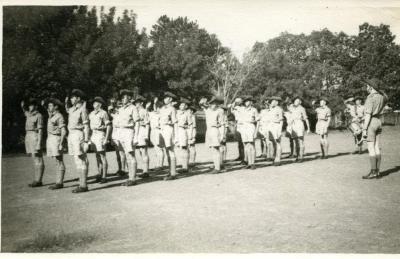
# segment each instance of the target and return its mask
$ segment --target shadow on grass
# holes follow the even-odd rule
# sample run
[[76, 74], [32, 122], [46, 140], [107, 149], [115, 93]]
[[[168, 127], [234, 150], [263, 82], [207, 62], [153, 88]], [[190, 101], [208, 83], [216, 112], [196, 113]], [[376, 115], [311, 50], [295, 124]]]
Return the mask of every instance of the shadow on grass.
[[98, 236], [86, 232], [78, 233], [65, 233], [61, 231], [62, 232], [55, 233], [39, 232], [33, 239], [20, 243], [13, 252], [43, 252], [47, 253], [64, 252], [69, 252], [78, 248], [84, 247], [98, 239]]
[[396, 166], [392, 168], [384, 171], [380, 173], [382, 177], [385, 177], [391, 174], [400, 172], [400, 166]]

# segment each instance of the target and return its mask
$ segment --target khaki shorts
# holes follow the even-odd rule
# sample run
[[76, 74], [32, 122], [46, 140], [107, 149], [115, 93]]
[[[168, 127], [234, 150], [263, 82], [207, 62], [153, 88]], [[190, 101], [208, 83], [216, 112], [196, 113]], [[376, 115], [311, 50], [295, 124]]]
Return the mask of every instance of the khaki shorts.
[[324, 120], [318, 120], [317, 124], [316, 125], [316, 133], [320, 135], [324, 135], [328, 134], [328, 128], [329, 126], [328, 121]]
[[69, 131], [68, 140], [68, 151], [69, 155], [75, 155], [77, 156], [85, 154], [83, 147], [84, 141], [84, 135], [83, 130], [71, 130]]
[[254, 142], [255, 138], [255, 134], [256, 126], [252, 123], [246, 123], [242, 125], [242, 140], [244, 143], [249, 142]]
[[105, 139], [105, 132], [103, 131], [94, 130], [92, 133], [91, 140], [92, 144], [91, 142], [90, 148], [95, 152], [100, 152], [105, 151], [105, 147], [103, 144], [103, 143]]
[[134, 141], [136, 142], [138, 147], [147, 147], [148, 145], [148, 137], [149, 139], [147, 128], [144, 126], [139, 126], [137, 139]]
[[188, 140], [188, 144], [190, 145], [194, 145], [196, 142], [196, 136], [197, 132], [195, 127], [194, 129], [193, 127], [192, 132], [191, 131], [190, 133], [191, 129], [187, 129], [188, 138], [191, 133], [192, 135], [191, 134], [192, 138]]
[[220, 132], [219, 128], [215, 127], [208, 127], [206, 133], [206, 142], [207, 146], [212, 147], [219, 147], [221, 143], [221, 139]]
[[161, 135], [161, 133], [160, 129], [154, 128], [156, 129], [151, 129], [150, 134], [150, 139], [153, 146], [157, 146], [162, 148], [165, 147], [163, 139]]
[[134, 129], [130, 128], [119, 128], [118, 131], [118, 141], [117, 146], [119, 150], [123, 150], [126, 154], [127, 153], [134, 151], [135, 149], [133, 142], [134, 138]]
[[304, 136], [305, 129], [304, 124], [302, 120], [294, 120], [291, 126], [291, 134], [293, 138], [300, 138]]
[[375, 117], [372, 117], [370, 123], [368, 127], [367, 134], [367, 141], [370, 142], [375, 142], [376, 140], [377, 135], [381, 134], [382, 132], [382, 123], [380, 119]]
[[187, 129], [182, 127], [178, 127], [177, 129], [176, 136], [177, 142], [177, 146], [182, 147], [187, 147], [188, 145], [188, 134]]
[[46, 150], [47, 156], [52, 157], [56, 157], [62, 155], [62, 150], [59, 150], [59, 146], [61, 141], [61, 136], [59, 135], [48, 134], [48, 136], [46, 142]]
[[26, 134], [25, 139], [25, 143], [26, 153], [29, 154], [36, 154], [42, 152], [39, 150], [35, 150], [37, 149], [38, 141], [38, 133], [34, 131], [27, 131]]
[[269, 127], [269, 139], [272, 141], [279, 140], [281, 137], [282, 131], [281, 124], [279, 123], [270, 123]]
[[167, 148], [175, 146], [174, 145], [174, 127], [170, 125], [163, 125], [161, 129], [161, 136], [164, 143]]
[[269, 130], [267, 126], [260, 126], [259, 128], [259, 132], [261, 135], [263, 139], [267, 139], [269, 135]]

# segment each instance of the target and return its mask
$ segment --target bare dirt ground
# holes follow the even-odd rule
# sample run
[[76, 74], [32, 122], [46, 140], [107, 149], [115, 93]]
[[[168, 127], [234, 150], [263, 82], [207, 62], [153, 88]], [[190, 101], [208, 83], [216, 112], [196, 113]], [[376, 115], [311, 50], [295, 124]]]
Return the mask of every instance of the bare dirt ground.
[[[292, 163], [293, 159], [284, 159], [284, 165], [277, 167], [270, 166], [270, 162], [259, 161], [257, 169], [253, 171], [244, 169], [235, 162], [228, 162], [228, 172], [217, 175], [209, 175], [210, 153], [203, 144], [197, 145], [199, 165], [190, 175], [180, 176], [179, 180], [168, 182], [162, 181], [162, 175], [167, 172], [152, 173], [152, 178], [140, 181], [139, 185], [127, 188], [119, 185], [125, 180], [111, 175], [111, 181], [104, 185], [94, 183], [89, 185], [90, 193], [72, 194], [71, 190], [77, 183], [72, 157], [65, 156], [67, 169], [65, 189], [54, 191], [47, 190], [47, 186], [33, 189], [26, 186], [32, 179], [32, 163], [28, 156], [5, 156], [2, 160], [2, 251], [32, 251], [32, 246], [44, 246], [53, 240], [58, 248], [42, 248], [45, 251], [94, 252], [245, 252], [285, 252], [400, 253], [400, 127], [385, 127], [382, 142], [383, 161], [382, 170], [388, 175], [378, 180], [362, 180], [361, 176], [369, 171], [368, 154], [352, 155], [353, 143], [349, 133], [334, 131], [329, 135], [331, 159], [321, 160], [316, 158], [319, 152], [318, 135], [312, 134], [306, 137], [306, 160], [303, 164]], [[54, 183], [54, 164], [46, 158], [45, 185]], [[228, 143], [228, 159], [237, 157], [236, 143]], [[111, 173], [116, 171], [115, 153], [107, 153]], [[96, 175], [95, 159], [90, 154], [90, 175]], [[288, 152], [288, 140], [284, 138], [284, 152]], [[150, 150], [151, 159], [155, 153]]]

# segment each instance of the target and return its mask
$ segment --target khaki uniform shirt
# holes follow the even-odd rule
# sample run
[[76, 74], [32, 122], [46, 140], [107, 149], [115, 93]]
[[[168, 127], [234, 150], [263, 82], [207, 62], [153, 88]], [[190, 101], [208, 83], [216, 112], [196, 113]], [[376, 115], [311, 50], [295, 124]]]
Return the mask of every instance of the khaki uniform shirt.
[[308, 117], [307, 116], [305, 108], [303, 106], [299, 105], [300, 106], [293, 106], [291, 109], [291, 117], [293, 121], [296, 120], [307, 120]]
[[130, 103], [127, 104], [122, 106], [118, 109], [117, 122], [119, 127], [124, 128], [134, 128], [136, 123], [139, 121], [139, 116], [138, 111], [136, 107]]
[[191, 119], [188, 111], [187, 110], [183, 111], [182, 110], [178, 110], [176, 113], [176, 115], [177, 123], [178, 127], [187, 128], [191, 123]]
[[59, 135], [61, 135], [61, 132], [62, 128], [66, 127], [64, 116], [59, 112], [55, 112], [50, 114], [49, 115], [47, 126], [47, 130], [48, 134]]
[[325, 106], [324, 108], [322, 107], [318, 107], [316, 110], [318, 120], [322, 120], [327, 121], [331, 116], [331, 109], [329, 107]]
[[80, 104], [81, 105], [76, 105], [68, 109], [68, 115], [69, 113], [68, 122], [68, 129], [71, 130], [82, 130], [84, 127], [84, 125], [89, 123], [89, 120], [86, 108]]
[[111, 122], [108, 113], [102, 109], [97, 110], [99, 111], [93, 111], [89, 114], [90, 128], [92, 130], [106, 130], [106, 127], [111, 124]]
[[271, 122], [276, 123], [281, 123], [279, 122], [283, 121], [283, 111], [281, 107], [280, 106], [276, 106], [271, 108], [270, 109], [270, 114]]
[[160, 113], [155, 111], [151, 112], [149, 112], [149, 118], [150, 128], [153, 129], [159, 129], [160, 127]]
[[25, 130], [28, 131], [36, 131], [43, 128], [43, 118], [42, 114], [37, 111], [34, 111], [32, 112], [27, 111], [24, 113], [26, 117]]
[[368, 96], [365, 103], [365, 112], [366, 114], [370, 114], [373, 117], [378, 117], [383, 114], [383, 110], [386, 104], [386, 101], [384, 96], [379, 93], [372, 93], [368, 95]]
[[207, 128], [211, 128], [214, 127], [218, 128], [222, 126], [223, 126], [223, 112], [220, 111], [223, 109], [219, 109], [213, 110], [210, 108], [206, 108], [205, 111], [206, 124]]
[[166, 125], [174, 125], [176, 122], [177, 124], [176, 109], [172, 106], [166, 106], [164, 105], [160, 110], [160, 124], [161, 126]]

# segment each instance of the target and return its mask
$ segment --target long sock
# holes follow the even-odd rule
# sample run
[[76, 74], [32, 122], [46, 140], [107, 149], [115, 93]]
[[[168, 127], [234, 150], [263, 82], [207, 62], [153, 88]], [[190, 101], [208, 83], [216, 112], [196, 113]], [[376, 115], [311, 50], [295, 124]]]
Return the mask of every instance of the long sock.
[[325, 139], [325, 154], [327, 157], [329, 148], [329, 143], [327, 139]]
[[129, 168], [129, 180], [135, 181], [136, 180], [137, 164], [136, 160], [133, 158], [132, 157], [130, 162], [131, 168]]
[[324, 141], [322, 140], [321, 139], [320, 144], [322, 155], [323, 156], [325, 156], [325, 154]]
[[170, 172], [171, 176], [175, 176], [176, 174], [176, 159], [175, 154], [174, 156], [170, 156]]
[[188, 169], [189, 159], [189, 150], [187, 149], [182, 149], [182, 160], [183, 158], [182, 168], [186, 170]]
[[82, 187], [87, 187], [87, 180], [88, 170], [86, 167], [85, 169], [81, 169], [80, 185]]
[[220, 170], [221, 168], [220, 169], [220, 164], [221, 158], [220, 157], [221, 153], [220, 155], [220, 150], [216, 148], [214, 148], [214, 154], [215, 152], [214, 158], [214, 162], [215, 170]]
[[376, 170], [377, 168], [377, 161], [376, 156], [369, 156], [371, 168], [372, 170]]
[[250, 148], [250, 152], [249, 152], [251, 156], [251, 165], [254, 165], [255, 161], [256, 153], [255, 146], [251, 144], [249, 147]]
[[381, 154], [377, 154], [376, 157], [376, 169], [379, 170], [380, 169], [381, 159]]
[[149, 168], [149, 157], [147, 154], [143, 156], [143, 173], [147, 173]]

